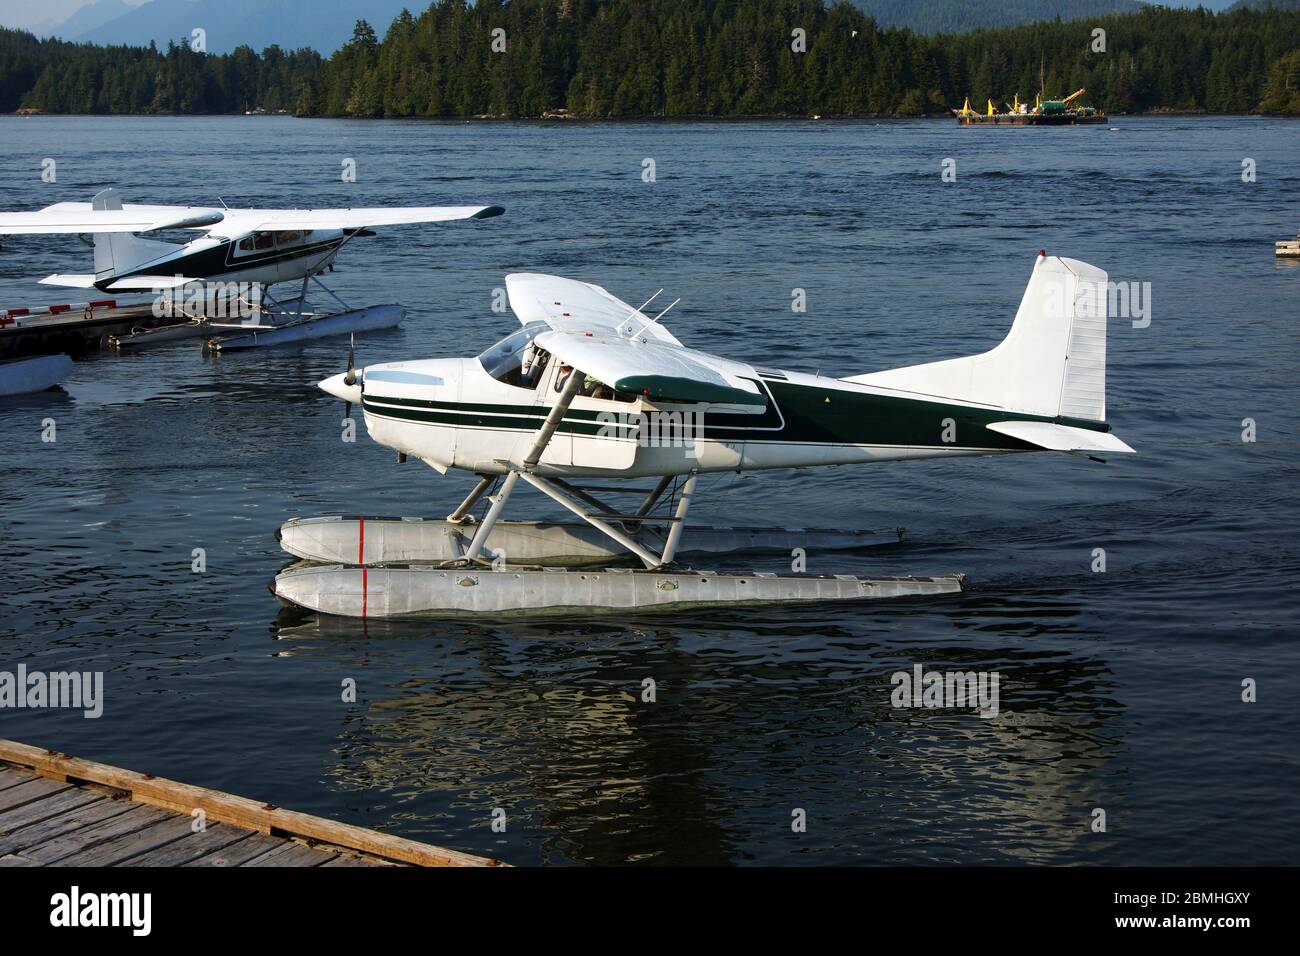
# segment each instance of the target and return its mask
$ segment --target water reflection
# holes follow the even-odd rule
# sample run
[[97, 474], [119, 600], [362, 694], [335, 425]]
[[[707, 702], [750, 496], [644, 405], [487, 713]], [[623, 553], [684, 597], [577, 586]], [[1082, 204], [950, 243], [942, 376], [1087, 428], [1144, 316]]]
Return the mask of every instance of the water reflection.
[[[413, 831], [442, 832], [455, 816], [481, 819], [484, 832], [493, 806], [507, 809], [509, 835], [486, 846], [510, 861], [719, 864], [736, 862], [907, 863], [958, 860], [1049, 862], [1085, 850], [1091, 780], [1125, 748], [1113, 719], [1122, 709], [1108, 664], [1077, 639], [1087, 635], [1076, 604], [1006, 608], [999, 633], [988, 631], [986, 598], [973, 598], [940, 613], [918, 608], [732, 610], [703, 616], [655, 615], [616, 625], [580, 621], [464, 623], [360, 622], [285, 613], [272, 630], [295, 667], [327, 661], [349, 667], [364, 661], [363, 692], [339, 729], [329, 783], [399, 813]], [[927, 669], [999, 671], [1001, 715], [989, 721], [967, 712], [896, 710], [890, 704], [890, 675], [918, 663]], [[1005, 640], [1050, 614], [1064, 643]], [[790, 832], [791, 809], [808, 813], [808, 833]], [[646, 677], [655, 680], [656, 702], [641, 700]], [[899, 636], [903, 623], [927, 639]]]

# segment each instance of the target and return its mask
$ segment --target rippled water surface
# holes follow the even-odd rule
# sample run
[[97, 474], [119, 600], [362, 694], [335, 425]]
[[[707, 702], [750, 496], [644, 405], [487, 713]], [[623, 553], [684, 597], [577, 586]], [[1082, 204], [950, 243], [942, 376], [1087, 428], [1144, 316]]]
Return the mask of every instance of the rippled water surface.
[[[811, 555], [810, 572], [969, 573], [966, 595], [923, 602], [515, 622], [363, 624], [285, 615], [264, 586], [286, 559], [272, 533], [286, 517], [335, 513], [445, 515], [473, 480], [405, 464], [368, 440], [339, 442], [339, 407], [313, 384], [344, 365], [341, 340], [213, 359], [193, 345], [80, 361], [64, 390], [0, 402], [0, 666], [105, 671], [105, 715], [0, 710], [0, 735], [504, 859], [514, 863], [931, 863], [1292, 864], [1297, 863], [1298, 479], [1297, 375], [1300, 269], [1274, 259], [1271, 245], [1300, 227], [1300, 123], [1257, 119], [1119, 119], [1109, 128], [960, 130], [945, 122], [586, 125], [358, 123], [270, 118], [51, 118], [0, 120], [0, 208], [82, 199], [111, 184], [136, 201], [254, 206], [502, 203], [508, 216], [490, 222], [390, 229], [347, 248], [330, 283], [354, 303], [403, 302], [411, 311], [402, 329], [358, 340], [359, 363], [476, 352], [515, 324], [490, 306], [507, 271], [550, 271], [596, 281], [635, 303], [664, 286], [672, 330], [689, 345], [768, 365], [839, 376], [984, 350], [1006, 333], [1038, 248], [1096, 263], [1117, 279], [1151, 283], [1151, 325], [1110, 322], [1108, 417], [1139, 455], [1103, 464], [1046, 455], [702, 479], [695, 515], [722, 523], [908, 527], [909, 546], [861, 555]], [[939, 670], [995, 669], [1002, 675], [1001, 716], [890, 708], [890, 674], [918, 663]], [[0, 252], [0, 304], [48, 303], [80, 295], [34, 284], [45, 273], [87, 271], [89, 253], [72, 237], [5, 237]], [[789, 569], [771, 555], [745, 559], [760, 571]], [[808, 314], [791, 313], [791, 289], [807, 290]], [[58, 183], [40, 182], [42, 159], [57, 159]], [[359, 182], [340, 182], [342, 159], [356, 159]], [[1242, 679], [1258, 681], [1258, 703], [1241, 702]], [[957, 183], [940, 182], [943, 158], [956, 159]], [[208, 573], [191, 574], [191, 550], [202, 547]], [[807, 811], [807, 833], [791, 832], [792, 809]], [[1258, 182], [1240, 181], [1244, 157], [1257, 162]], [[1096, 807], [1107, 810], [1107, 833], [1089, 830]], [[40, 442], [44, 418], [57, 421], [57, 442]], [[490, 830], [493, 808], [507, 811], [506, 833]], [[641, 182], [644, 158], [656, 160], [657, 183]], [[644, 678], [657, 682], [657, 702], [641, 702]], [[345, 679], [357, 680], [357, 702], [340, 701]], [[1245, 418], [1255, 420], [1258, 441], [1241, 441]], [[515, 496], [548, 516], [540, 495]]]

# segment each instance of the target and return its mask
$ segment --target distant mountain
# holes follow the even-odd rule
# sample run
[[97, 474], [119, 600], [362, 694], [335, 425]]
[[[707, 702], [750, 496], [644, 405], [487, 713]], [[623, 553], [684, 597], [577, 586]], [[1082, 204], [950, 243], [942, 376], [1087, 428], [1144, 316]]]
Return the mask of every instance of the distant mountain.
[[[424, 9], [427, 4], [418, 0], [231, 0], [156, 0], [130, 8], [120, 0], [97, 0], [51, 33], [64, 39], [93, 43], [144, 46], [152, 40], [162, 48], [169, 41], [187, 41], [196, 27], [206, 30], [207, 52], [223, 54], [244, 43], [258, 51], [274, 43], [286, 49], [309, 47], [327, 55], [351, 38], [356, 20], [367, 19], [381, 38], [403, 8]], [[117, 16], [80, 28], [74, 22], [81, 16], [98, 16], [98, 9], [115, 6], [124, 8]]]
[[131, 12], [136, 9], [122, 0], [93, 0], [93, 2], [79, 8], [60, 24], [46, 28], [43, 33], [65, 39], [75, 39], [100, 28], [110, 22]]
[[1228, 9], [1239, 9], [1243, 8], [1258, 9], [1267, 9], [1271, 7], [1280, 10], [1300, 10], [1300, 0], [1238, 0]]
[[893, 26], [906, 27], [916, 32], [926, 34], [963, 32], [977, 28], [1014, 26], [1039, 21], [1060, 19], [1066, 21], [1117, 13], [1130, 13], [1141, 9], [1145, 4], [1136, 0], [851, 0], [883, 27]]

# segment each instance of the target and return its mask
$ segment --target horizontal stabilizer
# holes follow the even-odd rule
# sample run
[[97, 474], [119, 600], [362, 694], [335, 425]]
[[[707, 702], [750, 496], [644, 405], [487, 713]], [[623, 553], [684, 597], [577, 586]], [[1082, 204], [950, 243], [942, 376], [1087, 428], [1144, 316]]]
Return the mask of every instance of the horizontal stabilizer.
[[94, 288], [96, 276], [92, 274], [54, 274], [38, 280], [40, 284], [45, 284], [76, 288]]
[[994, 431], [1020, 440], [1047, 450], [1087, 453], [1136, 453], [1133, 449], [1112, 433], [1063, 425], [1050, 422], [1030, 421], [1004, 421], [989, 423], [986, 427]]
[[150, 291], [173, 288], [201, 281], [193, 278], [182, 276], [156, 276], [143, 275], [119, 279], [111, 283], [108, 288], [113, 291]]

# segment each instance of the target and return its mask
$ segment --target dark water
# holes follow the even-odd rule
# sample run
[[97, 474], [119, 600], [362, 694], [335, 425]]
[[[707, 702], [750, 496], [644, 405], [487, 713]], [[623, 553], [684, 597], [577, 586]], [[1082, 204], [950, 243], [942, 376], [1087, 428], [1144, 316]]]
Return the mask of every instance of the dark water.
[[[811, 572], [969, 573], [968, 594], [932, 602], [539, 622], [384, 625], [286, 618], [264, 587], [285, 559], [271, 534], [289, 516], [336, 513], [445, 515], [472, 479], [404, 465], [367, 439], [340, 444], [337, 405], [313, 386], [344, 363], [340, 341], [212, 359], [193, 346], [80, 362], [65, 391], [0, 404], [0, 666], [105, 671], [105, 715], [0, 710], [0, 735], [501, 858], [511, 862], [1296, 864], [1298, 821], [1297, 401], [1300, 269], [1273, 260], [1272, 243], [1300, 227], [1300, 123], [1257, 119], [1118, 120], [1112, 129], [958, 130], [948, 124], [438, 125], [251, 119], [0, 119], [0, 208], [82, 199], [111, 184], [138, 201], [249, 205], [501, 202], [509, 215], [487, 223], [391, 229], [346, 251], [332, 285], [355, 303], [401, 301], [412, 309], [404, 328], [358, 342], [360, 363], [477, 351], [515, 323], [491, 310], [491, 293], [508, 270], [551, 271], [597, 281], [634, 303], [665, 286], [672, 328], [687, 344], [765, 364], [842, 375], [979, 351], [1004, 335], [1039, 247], [1101, 265], [1114, 279], [1152, 283], [1152, 324], [1110, 323], [1109, 419], [1139, 455], [1107, 464], [1040, 456], [707, 479], [697, 514], [718, 521], [909, 528], [913, 544], [889, 553], [811, 557]], [[912, 665], [1002, 673], [1001, 716], [891, 709], [889, 676]], [[6, 239], [0, 252], [0, 302], [52, 302], [79, 295], [33, 284], [40, 274], [86, 271], [88, 253], [72, 237]], [[791, 314], [792, 288], [807, 289], [809, 313]], [[190, 573], [191, 549], [206, 548], [208, 573]], [[357, 159], [359, 182], [338, 181], [344, 157]], [[57, 184], [39, 182], [44, 157], [58, 160]], [[1258, 680], [1258, 703], [1240, 702], [1242, 679]], [[1108, 811], [1107, 833], [1089, 831], [1094, 807]], [[40, 421], [57, 420], [57, 443], [40, 442]], [[957, 159], [957, 183], [940, 182], [943, 158]], [[1242, 157], [1257, 161], [1258, 182], [1241, 182]], [[344, 679], [358, 681], [358, 703], [340, 702]], [[640, 181], [643, 157], [656, 159], [657, 183]], [[657, 703], [639, 701], [645, 677], [658, 682]], [[807, 811], [807, 833], [791, 832], [791, 809]], [[494, 807], [507, 811], [505, 835], [488, 827]], [[1106, 549], [1107, 572], [1092, 573], [1093, 549]], [[749, 560], [761, 569], [785, 570], [780, 556]], [[1242, 442], [1244, 418], [1256, 420], [1258, 441]]]

